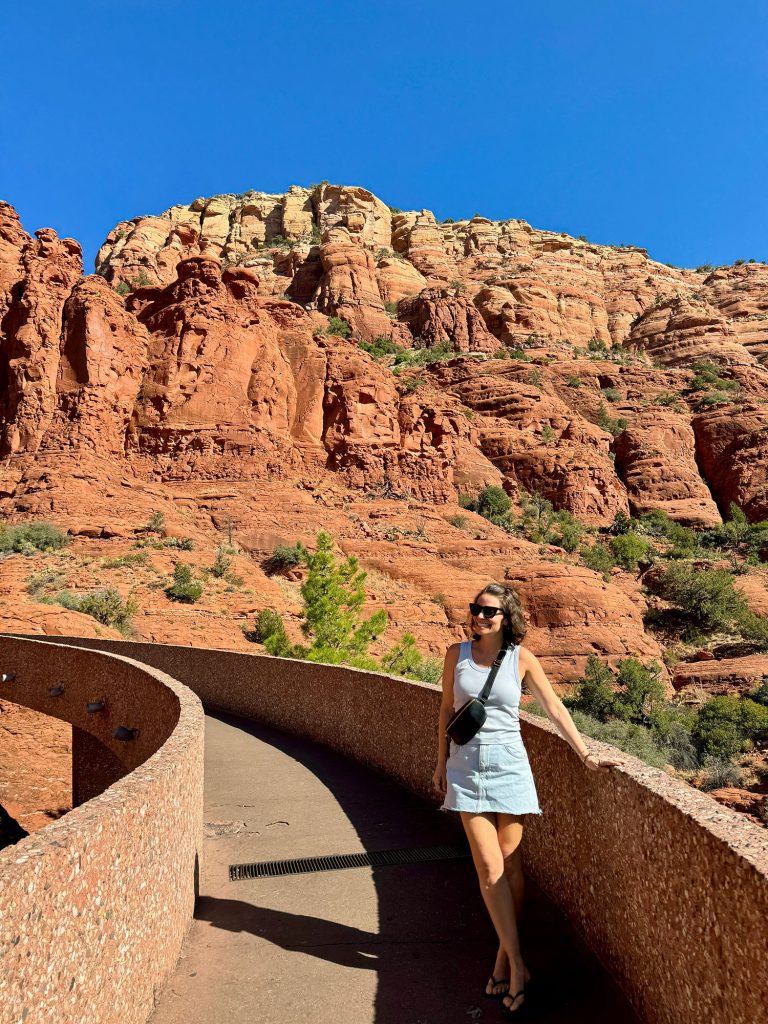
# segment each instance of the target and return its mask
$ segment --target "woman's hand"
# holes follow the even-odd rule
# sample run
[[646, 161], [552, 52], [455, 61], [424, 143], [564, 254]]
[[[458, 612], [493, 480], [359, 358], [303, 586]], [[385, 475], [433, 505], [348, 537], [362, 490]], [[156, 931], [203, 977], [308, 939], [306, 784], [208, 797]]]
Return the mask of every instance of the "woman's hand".
[[444, 761], [440, 758], [433, 775], [433, 787], [439, 792], [441, 796], [445, 797], [447, 790], [447, 785], [446, 766]]
[[583, 759], [583, 764], [592, 771], [606, 771], [613, 767], [620, 766], [625, 763], [621, 760], [606, 758], [600, 758], [588, 752]]

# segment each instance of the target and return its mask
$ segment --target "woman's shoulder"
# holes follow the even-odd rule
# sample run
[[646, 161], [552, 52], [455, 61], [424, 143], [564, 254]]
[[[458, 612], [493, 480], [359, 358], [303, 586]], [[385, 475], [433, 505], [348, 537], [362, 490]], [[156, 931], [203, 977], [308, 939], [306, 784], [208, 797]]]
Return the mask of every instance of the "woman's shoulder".
[[457, 659], [459, 656], [464, 645], [468, 642], [466, 641], [455, 642], [448, 647], [446, 651], [446, 659], [452, 658]]

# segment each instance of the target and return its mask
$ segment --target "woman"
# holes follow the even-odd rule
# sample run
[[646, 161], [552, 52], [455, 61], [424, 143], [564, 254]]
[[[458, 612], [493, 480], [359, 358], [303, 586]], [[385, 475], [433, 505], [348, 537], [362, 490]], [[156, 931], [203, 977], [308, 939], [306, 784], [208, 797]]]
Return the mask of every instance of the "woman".
[[[514, 589], [494, 582], [482, 589], [470, 606], [473, 639], [452, 645], [446, 653], [442, 680], [443, 694], [439, 718], [438, 759], [432, 782], [444, 798], [443, 809], [459, 812], [467, 834], [484, 901], [500, 941], [493, 970], [485, 989], [486, 997], [503, 998], [503, 1012], [510, 1017], [521, 1016], [529, 974], [521, 955], [517, 924], [524, 897], [520, 851], [524, 814], [541, 814], [531, 769], [520, 733], [518, 710], [522, 681], [588, 769], [605, 771], [624, 762], [590, 755], [568, 712], [554, 692], [537, 658], [519, 644], [526, 632], [520, 601]], [[486, 704], [487, 718], [480, 730], [468, 743], [459, 746], [451, 741], [449, 757], [446, 727], [455, 710], [481, 690], [503, 643], [509, 644]]]

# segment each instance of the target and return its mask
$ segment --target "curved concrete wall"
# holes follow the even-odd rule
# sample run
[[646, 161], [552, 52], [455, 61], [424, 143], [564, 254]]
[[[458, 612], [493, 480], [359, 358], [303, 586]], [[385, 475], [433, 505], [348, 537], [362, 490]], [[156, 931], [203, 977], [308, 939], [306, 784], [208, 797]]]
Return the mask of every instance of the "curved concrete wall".
[[[166, 674], [118, 654], [0, 636], [0, 673], [15, 674], [14, 680], [0, 683], [0, 697], [73, 723], [75, 738], [75, 782], [83, 795], [98, 794], [51, 825], [0, 853], [0, 1024], [49, 1021], [53, 1024], [144, 1024], [154, 1007], [155, 995], [174, 968], [194, 909], [196, 869], [201, 840], [202, 816], [204, 718], [199, 700]], [[127, 743], [113, 738], [118, 725], [139, 730]], [[104, 711], [88, 714], [86, 703], [105, 698]], [[49, 696], [50, 687], [63, 687], [62, 695]]]
[[[624, 754], [625, 766], [606, 775], [586, 770], [548, 722], [523, 715], [523, 729], [545, 814], [527, 824], [523, 850], [528, 871], [579, 927], [597, 954], [614, 973], [647, 1024], [758, 1024], [768, 1000], [768, 959], [765, 955], [765, 930], [768, 919], [768, 833], [662, 772]], [[122, 651], [183, 681], [209, 706], [251, 718], [325, 744], [354, 759], [375, 766], [417, 794], [433, 799], [430, 782], [434, 761], [439, 694], [434, 688], [372, 673], [233, 652], [151, 644], [56, 638], [61, 641]], [[592, 750], [612, 750], [589, 740]]]

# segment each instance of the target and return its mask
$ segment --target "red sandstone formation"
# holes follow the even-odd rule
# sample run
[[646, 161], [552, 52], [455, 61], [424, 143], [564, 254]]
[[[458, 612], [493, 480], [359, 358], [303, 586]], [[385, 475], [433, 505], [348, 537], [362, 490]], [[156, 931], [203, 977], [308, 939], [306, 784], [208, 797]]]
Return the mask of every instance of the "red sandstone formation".
[[[298, 581], [267, 577], [260, 564], [279, 543], [311, 542], [323, 527], [369, 571], [368, 600], [387, 608], [392, 624], [374, 653], [380, 653], [407, 629], [436, 657], [463, 632], [466, 595], [489, 578], [507, 579], [520, 589], [530, 616], [529, 642], [558, 684], [578, 675], [593, 650], [613, 663], [630, 654], [661, 660], [661, 647], [643, 628], [644, 597], [634, 576], [616, 570], [608, 583], [556, 547], [532, 545], [467, 512], [464, 526], [454, 526], [458, 495], [501, 484], [518, 507], [521, 490], [539, 493], [588, 524], [605, 527], [619, 511], [637, 514], [658, 507], [683, 524], [713, 526], [735, 501], [753, 521], [768, 517], [768, 271], [762, 264], [697, 271], [665, 267], [637, 248], [604, 246], [533, 228], [522, 220], [438, 222], [430, 211], [394, 212], [365, 189], [322, 184], [277, 195], [254, 192], [211, 197], [117, 225], [98, 252], [97, 275], [81, 277], [79, 245], [45, 228], [29, 238], [11, 207], [0, 203], [0, 517], [55, 520], [78, 538], [67, 554], [5, 560], [0, 588], [0, 618], [6, 630], [89, 635], [95, 620], [40, 600], [28, 578], [55, 564], [65, 586], [79, 592], [108, 584], [135, 596], [140, 608], [134, 627], [140, 639], [252, 649], [239, 629], [266, 605], [281, 611], [292, 638], [300, 639]], [[167, 600], [162, 587], [179, 556], [202, 570], [213, 563], [218, 542], [230, 536], [242, 552], [235, 560], [243, 588], [209, 581], [202, 602], [191, 608]], [[700, 682], [717, 692], [744, 689], [765, 670], [764, 659], [750, 656], [676, 666], [674, 687]], [[133, 554], [144, 525], [161, 510], [167, 535], [194, 540], [193, 553], [151, 548], [144, 566], [109, 568], [116, 555]], [[375, 359], [357, 344], [378, 339], [417, 350], [451, 346], [453, 358], [393, 374], [392, 359]], [[704, 359], [735, 385], [715, 397], [691, 388], [697, 360]], [[741, 578], [754, 610], [765, 615], [765, 572]], [[346, 320], [350, 337], [328, 334], [330, 317]]]

